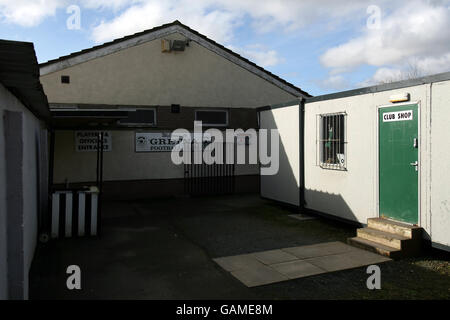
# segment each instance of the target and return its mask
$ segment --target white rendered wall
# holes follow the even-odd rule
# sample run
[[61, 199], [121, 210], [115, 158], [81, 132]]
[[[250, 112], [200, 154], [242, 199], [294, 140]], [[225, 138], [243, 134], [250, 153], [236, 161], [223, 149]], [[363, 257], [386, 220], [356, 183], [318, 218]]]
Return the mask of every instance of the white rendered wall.
[[280, 137], [279, 162], [279, 170], [277, 174], [273, 175], [261, 175], [261, 196], [267, 198], [298, 206], [299, 204], [299, 104], [292, 106], [268, 110], [260, 112], [260, 129], [278, 129]]
[[450, 81], [446, 81], [432, 84], [432, 108], [431, 112], [432, 116], [431, 135], [431, 237], [434, 242], [441, 245], [450, 246], [450, 156], [449, 142], [450, 134], [449, 130], [450, 110]]

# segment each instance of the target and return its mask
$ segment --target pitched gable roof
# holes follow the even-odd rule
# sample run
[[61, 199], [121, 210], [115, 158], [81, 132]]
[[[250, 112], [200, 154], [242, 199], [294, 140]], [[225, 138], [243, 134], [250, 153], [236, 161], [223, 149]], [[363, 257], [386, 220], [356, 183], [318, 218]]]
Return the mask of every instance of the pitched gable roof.
[[177, 20], [173, 22], [166, 24], [121, 38], [96, 46], [66, 55], [40, 64], [40, 70], [41, 76], [47, 74], [61, 70], [68, 67], [94, 59], [134, 46], [175, 33], [178, 33], [238, 65], [268, 81], [286, 91], [296, 96], [310, 97], [311, 95], [290, 83], [284, 80], [236, 53], [183, 24]]

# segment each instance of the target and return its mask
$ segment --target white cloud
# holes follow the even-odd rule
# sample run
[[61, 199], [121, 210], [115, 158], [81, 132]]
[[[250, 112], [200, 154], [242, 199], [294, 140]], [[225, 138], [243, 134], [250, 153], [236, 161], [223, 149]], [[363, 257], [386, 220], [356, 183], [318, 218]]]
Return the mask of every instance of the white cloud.
[[394, 68], [390, 68], [382, 67], [377, 70], [371, 78], [364, 81], [360, 84], [360, 85], [364, 87], [382, 83], [385, 83], [398, 81], [404, 79], [406, 76], [402, 70], [400, 69]]
[[350, 83], [346, 80], [344, 76], [340, 75], [330, 75], [327, 79], [318, 81], [315, 82], [322, 88], [328, 90], [342, 90], [348, 87]]
[[0, 0], [0, 22], [3, 22], [15, 24], [26, 27], [30, 27], [35, 26], [42, 22], [47, 17], [55, 15], [56, 9], [63, 7], [67, 4], [66, 1], [56, 0]]
[[[108, 21], [103, 21], [93, 29], [93, 39], [97, 42], [101, 42], [169, 22], [177, 19], [218, 41], [225, 42], [232, 38], [234, 30], [244, 18], [250, 17], [251, 24], [256, 32], [266, 32], [277, 30], [293, 31], [312, 24], [320, 22], [327, 24], [339, 22], [344, 23], [353, 17], [354, 13], [359, 11], [363, 18], [366, 14], [365, 10], [371, 1], [365, 0], [350, 2], [343, 0], [322, 0], [319, 6], [316, 0], [281, 0], [277, 1], [259, 0], [198, 0], [194, 1], [182, 0], [167, 0], [163, 1], [149, 0], [115, 0], [111, 1], [103, 0], [96, 1], [92, 0], [81, 0], [85, 6], [91, 8], [125, 8], [121, 14]], [[378, 0], [383, 2], [388, 0]]]
[[381, 20], [380, 29], [368, 29], [360, 36], [352, 39], [345, 43], [327, 50], [320, 58], [322, 65], [331, 69], [331, 73], [336, 74], [350, 71], [360, 66], [365, 65], [380, 67], [368, 82], [373, 83], [396, 80], [408, 77], [412, 65], [420, 75], [442, 72], [450, 70], [450, 19], [449, 1], [424, 1], [416, 0], [395, 9], [389, 15], [385, 15]]
[[125, 7], [135, 3], [139, 3], [143, 1], [141, 0], [80, 0], [83, 7], [90, 9], [110, 9], [117, 10]]
[[[281, 28], [287, 31], [293, 31], [312, 24], [322, 23], [327, 24], [333, 21], [333, 23], [344, 23], [353, 18], [356, 12], [360, 12], [361, 16], [364, 17], [367, 6], [371, 4], [374, 0], [362, 0], [349, 2], [345, 0], [280, 0], [276, 1], [260, 0], [216, 0], [215, 2], [228, 10], [244, 12], [252, 18], [255, 31], [264, 32], [271, 31], [275, 29]], [[388, 2], [385, 0], [379, 0], [376, 2]]]
[[[96, 1], [90, 0], [84, 0], [84, 6], [104, 8], [108, 6], [125, 8], [120, 13], [110, 20], [104, 20], [92, 29], [92, 38], [95, 42], [100, 43], [131, 34], [163, 24], [178, 20], [216, 41], [227, 45], [231, 43], [236, 29], [244, 19], [250, 17], [251, 24], [256, 32], [267, 32], [280, 29], [292, 32], [307, 25], [321, 21], [330, 22], [330, 17], [339, 18], [342, 23], [356, 11], [360, 11], [362, 16], [366, 15], [365, 10], [370, 1], [366, 0], [349, 3], [343, 0], [322, 0], [320, 7], [315, 0], [298, 1], [294, 0], [267, 1], [261, 0], [198, 0], [194, 1], [184, 0], [167, 0], [163, 1], [149, 0], [114, 0], [112, 4], [105, 0]], [[235, 50], [256, 63], [266, 67], [278, 64], [283, 61], [275, 50], [255, 48], [236, 48]]]
[[[353, 38], [337, 46], [328, 49], [320, 58], [322, 65], [328, 69], [329, 77], [321, 82], [323, 86], [339, 88], [345, 84], [345, 74], [366, 65], [379, 68], [368, 81], [375, 82], [391, 77], [405, 76], [408, 70], [408, 65], [412, 60], [419, 73], [427, 74], [450, 70], [450, 0], [416, 0], [410, 1], [364, 0], [348, 2], [347, 0], [277, 0], [163, 0], [0, 0], [0, 22], [10, 23], [25, 26], [36, 26], [46, 18], [54, 15], [59, 8], [63, 9], [70, 4], [78, 4], [85, 10], [110, 10], [113, 14], [113, 18], [103, 20], [91, 27], [91, 37], [97, 44], [173, 21], [179, 20], [203, 34], [227, 46], [234, 42], [234, 34], [242, 24], [248, 22], [255, 32], [304, 32], [308, 34], [317, 34], [317, 30], [324, 31], [340, 31], [353, 29]], [[253, 48], [249, 46], [235, 50], [256, 63], [267, 67], [277, 65], [283, 61], [276, 50], [269, 48]], [[380, 29], [365, 29], [365, 21], [368, 17], [367, 7], [374, 4], [381, 8], [382, 14]]]
[[224, 11], [214, 10], [200, 3], [192, 3], [188, 0], [170, 1], [155, 1], [151, 0], [136, 4], [128, 8], [122, 13], [110, 21], [103, 21], [93, 29], [92, 36], [95, 42], [102, 42], [147, 29], [176, 20], [180, 20], [194, 29], [219, 42], [227, 42], [231, 40], [235, 26], [239, 25], [239, 15]]
[[433, 56], [427, 57], [423, 57], [416, 60], [412, 60], [411, 65], [415, 68], [422, 74], [427, 74], [440, 73], [450, 71], [450, 51], [445, 54], [434, 57]]
[[397, 67], [382, 67], [376, 70], [376, 71], [372, 77], [364, 81], [359, 85], [364, 86], [368, 86], [383, 83], [415, 78], [432, 74], [435, 74], [450, 71], [450, 53], [447, 53], [439, 57], [428, 57], [417, 59], [412, 58]]
[[258, 44], [247, 45], [245, 48], [240, 48], [232, 46], [226, 46], [231, 50], [237, 53], [255, 63], [263, 67], [268, 67], [277, 65], [285, 61], [280, 57], [277, 51], [268, 49], [265, 46]]

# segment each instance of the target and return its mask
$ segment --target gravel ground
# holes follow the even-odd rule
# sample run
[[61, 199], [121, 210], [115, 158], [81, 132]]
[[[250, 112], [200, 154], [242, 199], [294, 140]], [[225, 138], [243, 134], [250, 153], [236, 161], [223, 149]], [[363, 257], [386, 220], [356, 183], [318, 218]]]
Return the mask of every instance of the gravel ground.
[[[252, 288], [248, 288], [214, 263], [211, 258], [273, 249], [332, 241], [344, 241], [355, 234], [354, 226], [322, 218], [300, 221], [287, 216], [293, 212], [254, 195], [228, 196], [201, 198], [180, 198], [164, 199], [142, 202], [108, 202], [104, 204], [103, 234], [101, 238], [68, 239], [54, 242], [38, 248], [31, 270], [30, 295], [32, 299], [268, 299], [450, 299], [450, 262], [448, 253], [430, 251], [418, 258], [393, 261], [380, 264], [382, 290], [368, 290], [366, 286], [367, 275], [365, 267], [335, 272]], [[79, 292], [68, 291], [65, 287], [65, 268], [71, 264], [79, 264], [83, 271], [83, 289]]]

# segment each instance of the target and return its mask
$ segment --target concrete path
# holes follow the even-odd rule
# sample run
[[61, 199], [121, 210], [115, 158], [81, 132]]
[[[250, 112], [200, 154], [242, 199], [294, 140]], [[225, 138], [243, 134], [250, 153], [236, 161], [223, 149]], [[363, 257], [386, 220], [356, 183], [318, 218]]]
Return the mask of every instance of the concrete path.
[[328, 242], [311, 245], [293, 247], [232, 256], [212, 259], [223, 268], [248, 287], [255, 287], [283, 281], [326, 273], [390, 261], [391, 259], [347, 245], [341, 242]]

